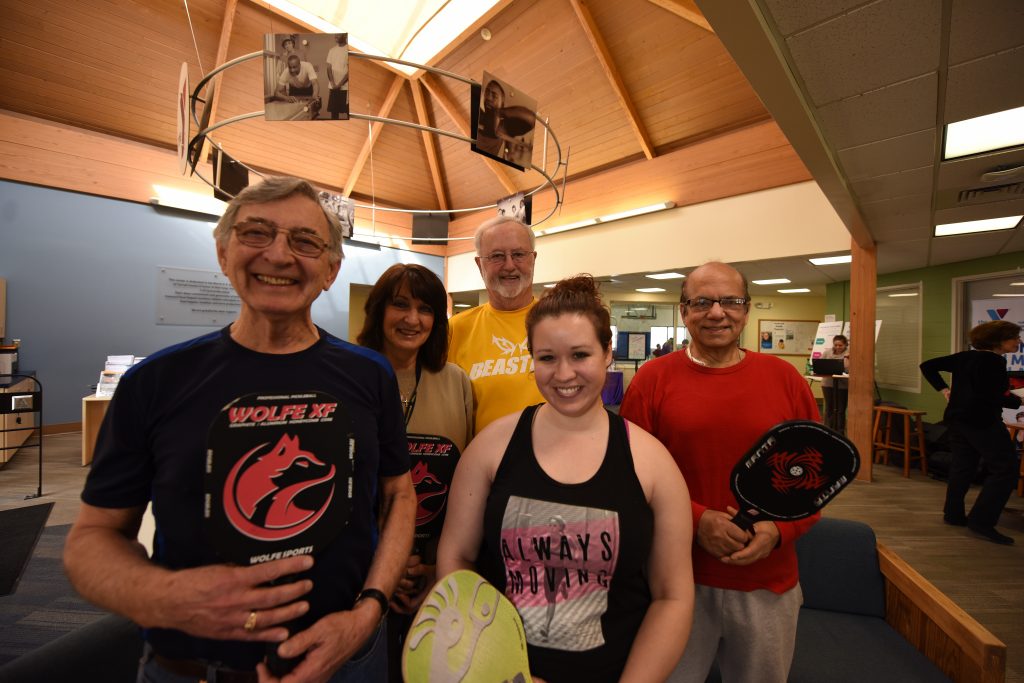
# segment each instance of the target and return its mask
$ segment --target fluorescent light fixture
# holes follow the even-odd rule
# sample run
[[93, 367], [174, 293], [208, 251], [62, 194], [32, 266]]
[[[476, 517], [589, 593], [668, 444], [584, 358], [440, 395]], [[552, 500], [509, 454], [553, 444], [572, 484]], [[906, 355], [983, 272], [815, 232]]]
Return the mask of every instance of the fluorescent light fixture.
[[634, 291], [645, 293], [657, 293], [666, 292], [665, 288], [653, 287], [646, 288], [638, 288]]
[[916, 291], [911, 293], [897, 293], [887, 295], [891, 298], [908, 297], [915, 297], [919, 295]]
[[[498, 0], [388, 0], [383, 11], [390, 17], [401, 17], [400, 21], [382, 21], [380, 3], [354, 2], [325, 2], [321, 0], [261, 0], [282, 13], [295, 18], [298, 22], [327, 33], [349, 33], [349, 45], [364, 53], [383, 56], [429, 65], [456, 39], [491, 13]], [[414, 74], [417, 68], [391, 63], [391, 67], [409, 75]]]
[[646, 274], [645, 277], [652, 279], [658, 280], [662, 280], [677, 279], [685, 278], [686, 276], [682, 274], [674, 272], [665, 272], [663, 273]]
[[453, 308], [468, 308], [473, 307], [469, 304], [457, 303], [459, 304], [453, 304]]
[[543, 285], [544, 288], [553, 288], [557, 285], [554, 283], [551, 283]]
[[220, 217], [224, 214], [227, 204], [211, 195], [202, 194], [188, 190], [160, 185], [152, 185], [153, 189], [157, 196], [150, 198], [150, 203], [158, 206]]
[[946, 126], [946, 132], [943, 159], [950, 159], [1024, 144], [1024, 106], [952, 123]]
[[1024, 286], [1024, 281], [1020, 281], [1022, 282], [1015, 282], [1009, 283], [1009, 286]]
[[808, 288], [794, 288], [790, 289], [778, 289], [777, 292], [786, 294], [793, 293], [809, 293], [811, 290]]
[[846, 255], [825, 257], [811, 258], [807, 260], [814, 265], [829, 265], [851, 263], [852, 261], [852, 255], [848, 254]]
[[1012, 293], [998, 293], [991, 296], [996, 297], [1024, 297], [1024, 294]]
[[660, 203], [638, 208], [579, 221], [560, 226], [554, 226], [550, 228], [540, 229], [535, 233], [539, 236], [543, 236], [555, 234], [600, 223], [605, 223], [630, 217], [661, 211], [675, 207], [675, 203], [670, 201]]
[[615, 213], [602, 216], [598, 218], [598, 222], [609, 222], [626, 218], [660, 211], [673, 208], [675, 207], [675, 203], [670, 201], [660, 203]]
[[995, 218], [936, 225], [934, 233], [936, 237], [1010, 229], [1015, 228], [1024, 216], [1018, 215]]
[[763, 285], [787, 284], [791, 283], [791, 280], [787, 278], [773, 278], [775, 279], [752, 280], [752, 284]]
[[599, 221], [596, 219], [587, 219], [559, 226], [555, 226], [537, 231], [537, 236], [542, 236], [554, 234], [588, 226], [596, 224]]

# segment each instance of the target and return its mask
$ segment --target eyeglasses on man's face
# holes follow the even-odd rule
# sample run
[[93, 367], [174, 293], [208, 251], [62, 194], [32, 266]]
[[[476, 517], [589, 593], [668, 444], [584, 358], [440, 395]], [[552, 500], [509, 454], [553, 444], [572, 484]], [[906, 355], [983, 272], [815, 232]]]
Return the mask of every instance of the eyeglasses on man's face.
[[480, 257], [484, 262], [492, 266], [499, 266], [504, 264], [509, 257], [515, 265], [519, 265], [525, 262], [535, 252], [519, 250], [510, 252], [505, 252], [497, 251]]
[[708, 312], [717, 302], [723, 310], [731, 312], [741, 312], [745, 310], [750, 301], [748, 297], [725, 297], [717, 299], [713, 299], [704, 297], [695, 297], [697, 298], [687, 299], [684, 303], [685, 306], [697, 312]]
[[311, 229], [301, 227], [288, 229], [284, 229], [269, 221], [250, 219], [238, 223], [232, 227], [239, 242], [244, 245], [256, 248], [265, 248], [270, 246], [276, 238], [278, 232], [283, 232], [286, 236], [287, 242], [292, 252], [300, 257], [315, 258], [323, 254], [329, 245]]

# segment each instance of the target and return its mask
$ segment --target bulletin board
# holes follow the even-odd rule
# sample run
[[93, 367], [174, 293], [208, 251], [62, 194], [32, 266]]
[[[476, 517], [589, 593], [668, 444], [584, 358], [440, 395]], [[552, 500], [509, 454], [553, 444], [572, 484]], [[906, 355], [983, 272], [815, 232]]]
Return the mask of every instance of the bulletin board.
[[776, 355], [793, 355], [809, 357], [820, 321], [816, 320], [782, 320], [758, 319], [758, 329], [757, 350], [761, 352]]

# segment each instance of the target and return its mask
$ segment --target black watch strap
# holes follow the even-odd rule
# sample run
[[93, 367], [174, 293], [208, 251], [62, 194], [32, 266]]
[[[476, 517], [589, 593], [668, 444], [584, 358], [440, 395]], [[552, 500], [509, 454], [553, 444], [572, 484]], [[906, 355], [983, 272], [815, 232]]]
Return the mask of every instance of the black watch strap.
[[356, 596], [355, 604], [365, 599], [371, 599], [376, 601], [379, 605], [381, 609], [381, 620], [389, 613], [389, 601], [386, 595], [380, 590], [373, 588], [365, 588]]

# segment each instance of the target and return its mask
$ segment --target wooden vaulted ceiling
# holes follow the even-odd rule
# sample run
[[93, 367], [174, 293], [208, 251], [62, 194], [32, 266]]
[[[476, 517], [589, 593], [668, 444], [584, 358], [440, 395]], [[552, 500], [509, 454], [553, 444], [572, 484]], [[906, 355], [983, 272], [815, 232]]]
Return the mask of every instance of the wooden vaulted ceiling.
[[[568, 156], [570, 182], [641, 160], [657, 158], [718, 135], [769, 120], [768, 114], [691, 0], [510, 0], [454, 43], [433, 66], [479, 80], [486, 69], [535, 97]], [[182, 61], [187, 63], [192, 84], [217, 64], [261, 49], [263, 34], [308, 31], [252, 0], [187, 0], [147, 0], [1, 0], [5, 29], [0, 39], [6, 58], [0, 65], [0, 108], [173, 150], [176, 135], [174, 97]], [[215, 136], [231, 155], [260, 170], [304, 176], [363, 201], [416, 209], [446, 209], [485, 205], [514, 191], [533, 188], [542, 181], [536, 172], [521, 173], [472, 154], [465, 142], [397, 126], [371, 127], [366, 121], [270, 122], [256, 119], [223, 128]], [[376, 61], [350, 60], [351, 111], [419, 122], [468, 135], [469, 89], [465, 83], [421, 72], [409, 79]], [[262, 109], [261, 66], [255, 59], [226, 70], [218, 88], [214, 121]], [[489, 41], [480, 36], [484, 26], [491, 32]], [[534, 162], [541, 156], [539, 134]]]

